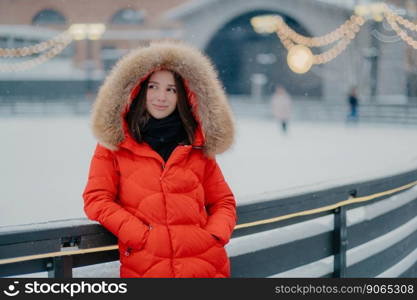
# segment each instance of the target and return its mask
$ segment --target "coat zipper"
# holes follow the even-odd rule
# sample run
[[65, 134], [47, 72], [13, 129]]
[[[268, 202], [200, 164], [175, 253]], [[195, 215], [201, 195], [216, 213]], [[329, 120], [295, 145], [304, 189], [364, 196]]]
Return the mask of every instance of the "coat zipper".
[[[170, 263], [173, 276], [175, 277], [175, 275], [173, 263], [173, 255], [174, 251], [172, 243], [172, 237], [168, 226], [167, 219], [168, 221], [167, 210], [166, 197], [163, 186], [162, 181], [162, 179], [166, 171], [166, 163], [164, 160], [161, 164], [162, 169], [162, 173], [160, 177], [160, 180], [161, 188], [164, 200], [165, 212], [165, 217], [167, 229], [167, 231], [169, 238], [170, 248], [171, 252], [171, 256]], [[171, 158], [174, 153], [177, 149], [174, 149], [174, 150], [170, 157]]]
[[[179, 147], [187, 147], [183, 145], [178, 145], [180, 146], [176, 147], [169, 157], [167, 162], [163, 161], [161, 163], [162, 171], [162, 173], [160, 177], [161, 180], [164, 175], [166, 171], [166, 165], [168, 164], [169, 160], [172, 160], [173, 155], [174, 157], [175, 152], [177, 152]], [[171, 163], [170, 166], [172, 165]]]
[[[172, 238], [167, 222], [167, 230], [169, 237], [170, 246], [171, 252], [171, 268], [174, 276], [175, 278], [175, 273], [174, 269], [173, 260], [174, 256], [173, 255], [174, 251], [172, 243]], [[166, 162], [167, 164], [170, 159], [172, 160], [172, 158], [179, 147], [175, 148], [167, 162], [163, 161], [161, 164], [162, 169], [162, 173], [160, 177], [160, 181], [161, 181], [166, 171]], [[165, 208], [165, 219], [168, 220], [166, 198], [163, 186], [161, 182], [161, 188], [164, 196]], [[184, 147], [186, 146], [181, 146]]]

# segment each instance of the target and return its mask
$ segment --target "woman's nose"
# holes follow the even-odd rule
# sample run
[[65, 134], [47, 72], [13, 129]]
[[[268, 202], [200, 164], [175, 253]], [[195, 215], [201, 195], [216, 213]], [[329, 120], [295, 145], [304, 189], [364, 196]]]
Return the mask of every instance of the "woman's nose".
[[157, 92], [157, 99], [160, 101], [165, 101], [167, 98], [166, 92], [162, 90], [161, 90]]

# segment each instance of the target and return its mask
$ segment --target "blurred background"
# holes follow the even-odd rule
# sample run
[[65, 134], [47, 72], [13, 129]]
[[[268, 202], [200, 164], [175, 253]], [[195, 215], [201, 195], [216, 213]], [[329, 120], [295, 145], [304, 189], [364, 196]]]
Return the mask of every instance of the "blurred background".
[[[367, 179], [417, 165], [417, 49], [414, 22], [417, 17], [417, 3], [413, 0], [372, 1], [350, 0], [163, 0], [88, 0], [0, 0], [0, 167], [1, 204], [0, 226], [83, 217], [81, 195], [87, 178], [89, 163], [95, 143], [89, 128], [89, 114], [98, 88], [119, 58], [135, 48], [145, 46], [152, 40], [165, 39], [183, 40], [194, 45], [210, 57], [224, 86], [237, 120], [237, 143], [231, 151], [218, 157], [224, 173], [241, 204], [254, 195], [275, 192], [290, 194], [310, 186], [335, 184], [335, 180]], [[273, 105], [273, 98], [286, 99], [284, 104]], [[295, 44], [304, 44], [300, 52], [293, 51]], [[285, 92], [277, 93], [277, 85]], [[391, 13], [383, 13], [386, 6]]]
[[[116, 2], [108, 0], [89, 1], [41, 0], [37, 1], [19, 0], [0, 0], [0, 49], [31, 47], [48, 40], [50, 49], [63, 48], [41, 60], [38, 67], [33, 61], [44, 53], [28, 52], [1, 58], [0, 94], [2, 101], [13, 99], [74, 100], [93, 94], [107, 73], [119, 58], [134, 48], [148, 44], [151, 40], [168, 38], [184, 40], [203, 50], [213, 61], [229, 95], [267, 97], [272, 93], [277, 83], [281, 84], [298, 99], [340, 102], [351, 85], [357, 85], [364, 102], [393, 103], [417, 103], [417, 92], [415, 67], [416, 63], [416, 52], [399, 38], [394, 31], [380, 15], [372, 14], [372, 8], [369, 4], [382, 2], [353, 0], [273, 1], [217, 1], [181, 0], [151, 1], [121, 0]], [[315, 65], [309, 72], [301, 76], [291, 71], [285, 61], [287, 51], [278, 37], [270, 33], [259, 34], [251, 23], [252, 18], [259, 15], [272, 14], [281, 16], [294, 31], [307, 37], [321, 36], [336, 29], [352, 15], [361, 6], [371, 17], [345, 51], [326, 64]], [[415, 1], [409, 0], [386, 1], [398, 15], [414, 19], [417, 10]], [[72, 40], [62, 47], [62, 40], [57, 40], [58, 36], [68, 30], [72, 34]], [[317, 51], [327, 50], [325, 45]]]

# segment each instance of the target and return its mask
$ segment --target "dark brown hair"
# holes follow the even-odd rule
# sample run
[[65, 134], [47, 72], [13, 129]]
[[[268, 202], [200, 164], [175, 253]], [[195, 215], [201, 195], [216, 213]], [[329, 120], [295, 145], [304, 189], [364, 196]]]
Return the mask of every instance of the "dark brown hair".
[[[151, 117], [146, 108], [146, 97], [149, 80], [152, 75], [151, 73], [141, 84], [140, 90], [137, 96], [133, 100], [125, 117], [130, 133], [135, 140], [139, 143], [143, 142], [143, 138], [141, 134], [142, 130]], [[177, 107], [180, 117], [188, 138], [188, 144], [193, 144], [194, 140], [197, 123], [192, 113], [191, 107], [187, 99], [187, 95], [183, 80], [180, 75], [175, 72], [171, 71], [174, 76], [175, 83], [178, 100], [177, 101]]]

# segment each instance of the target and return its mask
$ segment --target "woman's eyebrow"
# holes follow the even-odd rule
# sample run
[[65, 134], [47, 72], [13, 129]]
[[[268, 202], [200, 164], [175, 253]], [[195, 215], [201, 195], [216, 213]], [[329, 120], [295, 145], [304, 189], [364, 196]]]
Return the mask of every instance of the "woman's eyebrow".
[[[158, 85], [161, 83], [154, 81], [149, 81], [149, 83], [158, 84]], [[175, 86], [177, 85], [173, 84], [168, 84], [168, 86], [176, 87]]]

